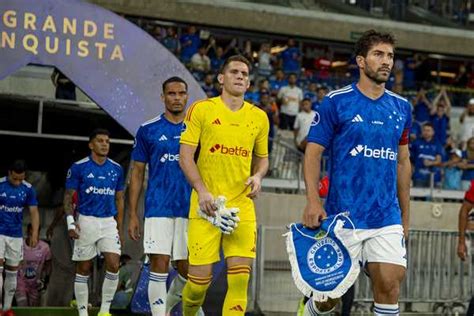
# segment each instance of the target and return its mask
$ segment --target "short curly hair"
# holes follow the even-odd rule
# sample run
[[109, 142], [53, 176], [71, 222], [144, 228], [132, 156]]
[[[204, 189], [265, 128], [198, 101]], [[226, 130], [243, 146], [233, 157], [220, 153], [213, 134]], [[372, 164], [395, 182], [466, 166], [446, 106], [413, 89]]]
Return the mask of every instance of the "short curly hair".
[[361, 56], [366, 57], [369, 50], [375, 45], [381, 43], [386, 43], [394, 46], [396, 41], [394, 36], [390, 33], [384, 33], [378, 32], [372, 29], [363, 33], [359, 40], [355, 44], [354, 52], [355, 50], [355, 56]]

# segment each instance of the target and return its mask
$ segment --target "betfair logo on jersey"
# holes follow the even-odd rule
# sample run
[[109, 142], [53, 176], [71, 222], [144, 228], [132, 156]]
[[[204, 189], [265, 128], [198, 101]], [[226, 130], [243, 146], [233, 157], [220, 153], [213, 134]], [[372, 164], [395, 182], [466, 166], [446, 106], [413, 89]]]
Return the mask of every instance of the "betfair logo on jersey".
[[13, 213], [20, 213], [24, 210], [23, 209], [22, 207], [14, 206], [11, 207], [3, 205], [0, 205], [0, 211], [4, 212]]
[[169, 153], [165, 153], [160, 159], [160, 160], [161, 163], [165, 163], [167, 161], [179, 161], [179, 154], [174, 155]]
[[380, 159], [396, 161], [397, 159], [397, 153], [395, 152], [390, 148], [385, 148], [383, 147], [379, 149], [375, 148], [370, 148], [366, 145], [359, 145], [355, 147], [350, 151], [350, 155], [354, 157], [360, 155], [358, 154], [363, 154], [364, 157], [369, 158]]
[[89, 186], [85, 191], [86, 194], [106, 195], [115, 195], [115, 189], [113, 189], [106, 187], [100, 188], [93, 186]]
[[210, 148], [210, 152], [213, 153], [220, 153], [226, 155], [236, 156], [243, 157], [249, 157], [250, 155], [250, 151], [240, 146], [240, 147], [234, 146], [236, 147], [229, 147], [223, 144], [216, 144]]

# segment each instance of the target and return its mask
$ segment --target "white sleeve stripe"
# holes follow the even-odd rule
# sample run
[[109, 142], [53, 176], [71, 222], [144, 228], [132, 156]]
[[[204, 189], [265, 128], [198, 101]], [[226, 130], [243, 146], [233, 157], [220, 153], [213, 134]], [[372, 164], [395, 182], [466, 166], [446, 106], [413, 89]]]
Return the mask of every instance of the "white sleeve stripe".
[[333, 98], [333, 97], [338, 95], [343, 94], [349, 93], [353, 91], [353, 89], [348, 89], [350, 90], [341, 91], [337, 93], [333, 94], [330, 96], [329, 97], [329, 98]]
[[86, 157], [80, 160], [75, 162], [75, 164], [81, 164], [89, 161], [89, 157]]

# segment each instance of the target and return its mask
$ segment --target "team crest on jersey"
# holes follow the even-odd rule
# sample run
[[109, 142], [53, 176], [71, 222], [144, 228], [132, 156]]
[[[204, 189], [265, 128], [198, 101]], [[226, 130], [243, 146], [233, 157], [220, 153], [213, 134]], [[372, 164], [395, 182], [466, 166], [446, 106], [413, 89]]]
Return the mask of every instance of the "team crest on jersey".
[[319, 124], [320, 120], [320, 115], [318, 111], [316, 111], [315, 114], [313, 121], [311, 122], [311, 126], [315, 126]]

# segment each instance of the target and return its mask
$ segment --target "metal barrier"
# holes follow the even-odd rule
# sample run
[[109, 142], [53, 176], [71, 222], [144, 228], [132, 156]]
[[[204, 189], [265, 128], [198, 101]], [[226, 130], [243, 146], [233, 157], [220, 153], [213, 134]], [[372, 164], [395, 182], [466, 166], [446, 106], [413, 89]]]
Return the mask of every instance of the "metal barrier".
[[[410, 237], [407, 250], [408, 254], [408, 268], [405, 281], [401, 285], [400, 302], [407, 303], [429, 303], [429, 312], [440, 311], [445, 314], [451, 312], [455, 307], [464, 309], [464, 305], [471, 297], [472, 264], [470, 252], [466, 261], [462, 262], [457, 256], [457, 232], [451, 231], [431, 231], [415, 230], [410, 232]], [[259, 250], [257, 259], [255, 303], [263, 312], [295, 312], [302, 295], [295, 286], [291, 274], [291, 270], [286, 251], [285, 241], [282, 236], [287, 230], [282, 227], [259, 226]], [[367, 276], [363, 272], [356, 283], [354, 308], [368, 311], [373, 301], [371, 285]], [[468, 237], [470, 243], [472, 238]], [[410, 305], [405, 303], [405, 307]]]
[[275, 137], [277, 138], [272, 139], [273, 144], [273, 148], [270, 157], [269, 176], [273, 178], [293, 180], [298, 180], [302, 179], [302, 165], [303, 153], [297, 150], [294, 144], [280, 137]]

